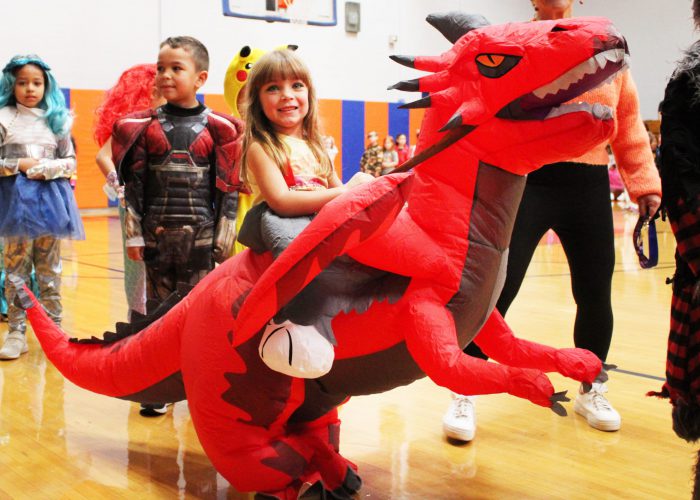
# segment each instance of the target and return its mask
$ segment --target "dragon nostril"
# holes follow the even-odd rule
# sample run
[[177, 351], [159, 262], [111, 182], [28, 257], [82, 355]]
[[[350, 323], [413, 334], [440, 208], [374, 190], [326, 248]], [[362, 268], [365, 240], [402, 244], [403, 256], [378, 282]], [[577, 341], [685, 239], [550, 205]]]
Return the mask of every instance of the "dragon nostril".
[[552, 28], [551, 32], [555, 32], [568, 31], [568, 29], [564, 27], [560, 26], [557, 25]]

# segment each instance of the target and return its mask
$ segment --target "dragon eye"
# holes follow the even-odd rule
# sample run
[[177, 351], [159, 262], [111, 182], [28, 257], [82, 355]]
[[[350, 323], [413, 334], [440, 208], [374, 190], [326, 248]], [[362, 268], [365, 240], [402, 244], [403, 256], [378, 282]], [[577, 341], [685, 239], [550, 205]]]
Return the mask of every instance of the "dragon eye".
[[490, 67], [497, 67], [502, 64], [505, 58], [503, 55], [491, 54], [483, 54], [477, 57], [477, 62], [485, 66]]
[[476, 57], [476, 62], [479, 72], [484, 76], [488, 78], [498, 78], [504, 75], [517, 65], [521, 58], [520, 56], [505, 55], [499, 54], [481, 54]]

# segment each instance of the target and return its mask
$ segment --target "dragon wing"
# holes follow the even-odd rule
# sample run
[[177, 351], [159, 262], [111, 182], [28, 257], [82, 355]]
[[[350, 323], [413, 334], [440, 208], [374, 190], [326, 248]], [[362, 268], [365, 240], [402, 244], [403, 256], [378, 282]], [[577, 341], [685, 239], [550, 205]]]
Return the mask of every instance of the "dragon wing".
[[412, 173], [385, 176], [360, 186], [327, 204], [307, 227], [263, 274], [244, 301], [238, 313], [234, 330], [233, 347], [242, 344], [257, 332], [283, 307], [337, 257], [383, 233], [391, 226], [405, 204], [413, 177]]

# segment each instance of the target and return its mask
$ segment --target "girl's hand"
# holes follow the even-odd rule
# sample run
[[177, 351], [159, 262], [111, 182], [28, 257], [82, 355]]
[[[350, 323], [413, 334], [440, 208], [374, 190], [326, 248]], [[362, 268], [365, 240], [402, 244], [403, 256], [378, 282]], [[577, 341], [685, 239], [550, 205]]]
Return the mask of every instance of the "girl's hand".
[[358, 185], [373, 181], [375, 177], [371, 175], [364, 172], [359, 172], [354, 174], [352, 178], [345, 184], [346, 188], [349, 189]]
[[18, 163], [18, 167], [20, 171], [21, 172], [26, 174], [27, 170], [39, 164], [39, 160], [38, 160], [31, 158], [21, 158]]
[[130, 260], [137, 261], [144, 261], [144, 246], [132, 246], [130, 247], [126, 247], [127, 252], [127, 256], [128, 256]]

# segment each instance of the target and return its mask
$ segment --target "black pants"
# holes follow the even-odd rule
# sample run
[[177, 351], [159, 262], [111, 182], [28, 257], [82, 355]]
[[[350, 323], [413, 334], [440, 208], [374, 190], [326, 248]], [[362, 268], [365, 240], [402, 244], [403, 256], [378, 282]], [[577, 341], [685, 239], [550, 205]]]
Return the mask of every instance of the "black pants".
[[[546, 166], [529, 175], [514, 227], [510, 247], [505, 284], [496, 306], [504, 317], [519, 290], [534, 252], [542, 237], [551, 227], [560, 239], [569, 264], [573, 295], [577, 308], [574, 330], [574, 343], [576, 347], [588, 349], [605, 362], [611, 342], [613, 323], [611, 300], [611, 285], [615, 259], [613, 225], [607, 167], [567, 163], [561, 163]], [[472, 343], [464, 350], [468, 354], [486, 359], [485, 355]], [[542, 307], [547, 308], [547, 301], [556, 301], [558, 297], [542, 297]]]

